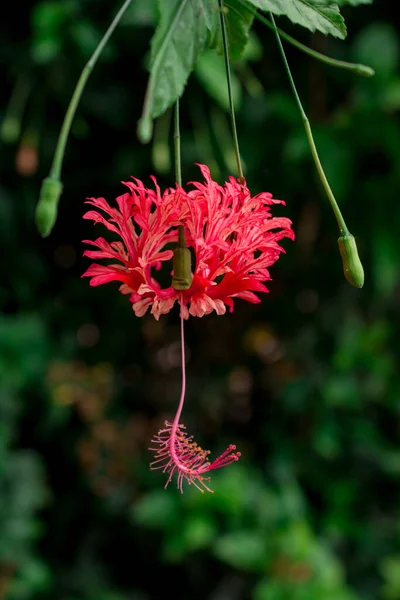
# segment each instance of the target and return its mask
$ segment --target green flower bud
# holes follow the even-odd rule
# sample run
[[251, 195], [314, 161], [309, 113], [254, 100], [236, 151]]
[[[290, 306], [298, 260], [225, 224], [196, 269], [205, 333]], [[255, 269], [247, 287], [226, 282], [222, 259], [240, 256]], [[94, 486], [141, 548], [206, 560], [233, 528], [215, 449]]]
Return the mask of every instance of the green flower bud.
[[356, 242], [354, 236], [348, 233], [338, 239], [339, 248], [342, 257], [344, 274], [348, 282], [355, 287], [361, 288], [364, 283], [364, 272], [362, 264], [359, 257]]
[[6, 143], [16, 143], [20, 135], [20, 131], [21, 127], [20, 120], [15, 117], [7, 117], [3, 122], [0, 131], [0, 136], [2, 140]]
[[143, 116], [138, 122], [137, 133], [139, 140], [143, 143], [147, 143], [151, 140], [153, 133], [153, 122], [150, 116]]
[[371, 77], [375, 75], [375, 71], [370, 67], [362, 64], [358, 64], [355, 69], [356, 74], [366, 77]]
[[42, 237], [46, 237], [51, 233], [57, 217], [58, 203], [62, 192], [63, 186], [61, 181], [48, 177], [43, 180], [40, 192], [39, 201], [36, 208], [35, 219], [37, 227]]

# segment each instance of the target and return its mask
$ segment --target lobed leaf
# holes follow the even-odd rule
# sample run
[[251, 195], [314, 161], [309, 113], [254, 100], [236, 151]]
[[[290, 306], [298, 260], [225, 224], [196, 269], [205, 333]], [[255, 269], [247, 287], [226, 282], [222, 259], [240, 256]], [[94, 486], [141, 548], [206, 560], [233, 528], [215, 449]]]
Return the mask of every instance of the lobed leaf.
[[164, 113], [181, 95], [189, 76], [202, 52], [206, 46], [210, 32], [210, 10], [208, 6], [206, 10], [204, 0], [158, 0], [160, 19], [151, 43], [150, 76], [146, 92], [142, 116], [138, 125], [138, 136], [144, 142], [150, 141], [152, 134], [152, 120]]
[[249, 0], [250, 3], [261, 10], [271, 12], [276, 15], [283, 15], [289, 18], [293, 23], [298, 24], [312, 31], [319, 31], [325, 34], [329, 34], [341, 39], [345, 38], [347, 32], [343, 17], [340, 13], [337, 4], [324, 2], [320, 0]]
[[[231, 59], [236, 60], [240, 59], [247, 44], [249, 37], [249, 31], [253, 23], [255, 11], [255, 7], [248, 3], [245, 3], [241, 0], [224, 0], [225, 21], [228, 39], [229, 54]], [[216, 30], [215, 41], [215, 47], [220, 54], [224, 53], [222, 35], [221, 31], [220, 20], [218, 12], [216, 10], [217, 18], [215, 25]]]
[[373, 0], [335, 0], [338, 5], [341, 6], [347, 5], [356, 6], [363, 5], [372, 4]]

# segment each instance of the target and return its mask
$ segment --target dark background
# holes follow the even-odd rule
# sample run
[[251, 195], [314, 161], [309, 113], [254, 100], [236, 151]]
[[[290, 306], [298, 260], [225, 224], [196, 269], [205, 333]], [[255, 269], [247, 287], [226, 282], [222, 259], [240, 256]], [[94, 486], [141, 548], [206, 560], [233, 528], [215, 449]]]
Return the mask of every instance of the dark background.
[[[276, 211], [292, 219], [297, 240], [283, 242], [287, 252], [271, 270], [270, 293], [256, 306], [237, 300], [233, 315], [190, 318], [186, 328], [189, 356], [185, 423], [200, 443], [217, 454], [233, 441], [243, 453], [240, 462], [212, 475], [213, 496], [186, 489], [182, 497], [172, 484], [165, 492], [163, 474], [149, 471], [148, 439], [175, 410], [180, 388], [178, 315], [176, 309], [156, 322], [151, 316], [135, 318], [128, 298], [119, 294], [116, 283], [92, 289], [81, 275], [90, 263], [82, 257], [82, 240], [101, 234], [82, 218], [85, 198], [103, 196], [111, 201], [124, 190], [120, 182], [134, 175], [148, 184], [153, 173], [163, 187], [174, 184], [168, 114], [156, 123], [155, 143], [143, 147], [135, 137], [146, 85], [149, 42], [157, 20], [153, 1], [136, 1], [113, 36], [90, 79], [77, 112], [63, 167], [64, 190], [57, 223], [49, 239], [41, 239], [34, 226], [34, 211], [42, 178], [48, 173], [60, 127], [77, 78], [118, 7], [104, 0], [10, 3], [0, 25], [0, 115], [2, 122], [0, 149], [0, 236], [1, 240], [0, 325], [0, 598], [10, 600], [157, 600], [161, 598], [227, 600], [400, 600], [400, 513], [399, 238], [400, 120], [399, 31], [392, 19], [393, 2], [376, 0], [372, 6], [342, 9], [350, 32], [345, 43], [311, 34], [281, 18], [278, 25], [305, 43], [338, 58], [363, 62], [375, 68], [376, 77], [365, 79], [322, 65], [286, 45], [287, 52], [327, 175], [358, 244], [366, 275], [364, 289], [351, 288], [344, 279], [338, 248], [336, 223], [315, 173], [304, 133], [272, 33], [257, 22], [246, 57], [233, 66], [237, 83], [238, 132], [248, 184], [254, 194], [266, 190], [288, 203]], [[195, 162], [208, 163], [217, 181], [236, 173], [219, 58], [206, 56], [191, 78], [181, 102], [183, 181], [199, 178]]]

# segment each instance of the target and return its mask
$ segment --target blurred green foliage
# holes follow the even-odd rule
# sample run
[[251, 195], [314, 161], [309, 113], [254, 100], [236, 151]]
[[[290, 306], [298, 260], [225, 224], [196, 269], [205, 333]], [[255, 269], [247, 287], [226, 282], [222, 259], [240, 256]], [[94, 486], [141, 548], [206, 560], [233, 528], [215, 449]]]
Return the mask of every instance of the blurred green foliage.
[[[77, 78], [117, 8], [104, 0], [35, 0], [23, 7], [11, 4], [1, 24], [0, 57], [5, 68], [0, 94], [1, 141], [0, 240], [3, 259], [0, 293], [0, 600], [155, 600], [170, 594], [177, 599], [250, 600], [395, 600], [400, 598], [400, 479], [399, 271], [400, 101], [399, 36], [388, 0], [356, 9], [342, 7], [349, 33], [346, 43], [309, 33], [281, 19], [279, 25], [304, 43], [338, 58], [363, 62], [377, 70], [374, 79], [361, 79], [321, 65], [290, 48], [286, 50], [313, 129], [323, 165], [357, 241], [367, 277], [363, 290], [351, 289], [343, 278], [332, 215], [318, 183], [306, 141], [271, 32], [256, 24], [244, 56], [234, 63], [239, 136], [249, 185], [255, 193], [266, 189], [288, 203], [281, 213], [293, 218], [296, 240], [272, 271], [271, 292], [256, 306], [238, 302], [233, 315], [190, 320], [187, 327], [188, 365], [187, 428], [215, 452], [234, 441], [243, 454], [240, 462], [212, 476], [213, 496], [188, 489], [181, 496], [172, 484], [165, 492], [163, 474], [149, 471], [148, 441], [164, 419], [173, 413], [180, 392], [178, 314], [174, 313], [155, 322], [151, 316], [135, 319], [128, 301], [113, 285], [92, 289], [80, 276], [85, 269], [81, 240], [92, 236], [90, 225], [82, 220], [86, 196], [116, 197], [123, 187], [118, 183], [133, 174], [147, 182], [154, 172], [163, 187], [173, 182], [169, 112], [156, 122], [154, 144], [142, 147], [135, 135], [146, 85], [149, 44], [156, 22], [156, 6], [148, 0], [136, 0], [111, 40], [84, 93], [69, 140], [63, 174], [64, 189], [58, 221], [51, 236], [43, 241], [36, 231], [33, 217], [41, 180], [47, 174], [60, 126]], [[199, 176], [195, 162], [206, 162], [222, 181], [235, 167], [220, 60], [205, 54], [188, 84], [182, 101], [183, 177], [186, 182]]]

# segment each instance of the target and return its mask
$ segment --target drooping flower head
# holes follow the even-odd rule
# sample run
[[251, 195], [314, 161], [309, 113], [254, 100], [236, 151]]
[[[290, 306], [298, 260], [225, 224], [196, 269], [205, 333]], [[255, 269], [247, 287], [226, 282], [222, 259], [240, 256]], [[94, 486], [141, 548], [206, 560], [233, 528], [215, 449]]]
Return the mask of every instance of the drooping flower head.
[[[168, 476], [166, 487], [176, 473], [178, 489], [183, 492], [183, 480], [203, 491], [210, 491], [207, 473], [239, 460], [240, 454], [232, 444], [213, 462], [208, 461], [209, 452], [205, 451], [187, 436], [184, 425], [180, 423], [186, 389], [184, 339], [184, 321], [189, 315], [201, 317], [215, 310], [218, 315], [224, 314], [227, 306], [232, 312], [235, 297], [254, 303], [261, 302], [256, 293], [267, 292], [265, 282], [270, 280], [269, 267], [275, 263], [283, 249], [278, 243], [283, 237], [294, 238], [290, 220], [283, 217], [272, 217], [271, 206], [283, 202], [272, 198], [271, 193], [262, 193], [252, 197], [246, 183], [232, 177], [222, 186], [213, 181], [206, 166], [200, 165], [204, 183], [192, 183], [192, 189], [187, 192], [181, 187], [169, 188], [162, 195], [154, 177], [155, 190], [146, 188], [138, 178], [125, 184], [129, 191], [117, 198], [117, 208], [113, 208], [102, 198], [88, 200], [97, 210], [90, 210], [83, 217], [102, 224], [121, 239], [109, 243], [101, 236], [94, 241], [86, 240], [96, 250], [86, 250], [84, 255], [93, 259], [111, 259], [111, 264], [92, 264], [83, 275], [91, 278], [90, 285], [95, 286], [112, 281], [120, 281], [120, 292], [129, 295], [136, 316], [143, 316], [149, 308], [156, 319], [170, 311], [176, 301], [180, 303], [182, 368], [182, 389], [178, 409], [172, 423], [167, 421], [152, 441], [155, 458], [150, 468], [163, 470]], [[175, 272], [170, 287], [162, 287], [155, 276], [165, 262], [171, 266], [177, 241], [185, 263], [190, 263], [189, 251], [182, 244], [187, 244], [193, 254], [192, 273], [181, 275]]]
[[[98, 249], [85, 251], [84, 256], [95, 259], [113, 259], [113, 263], [108, 265], [92, 264], [83, 275], [91, 278], [90, 284], [94, 286], [111, 281], [121, 281], [120, 292], [129, 294], [136, 316], [143, 316], [149, 308], [157, 320], [161, 314], [169, 312], [177, 300], [181, 303], [181, 310], [185, 319], [190, 315], [201, 317], [215, 310], [219, 315], [224, 314], [227, 306], [232, 312], [234, 298], [241, 298], [253, 303], [261, 302], [255, 292], [268, 292], [264, 282], [270, 280], [269, 267], [275, 263], [283, 250], [278, 241], [285, 237], [294, 238], [290, 220], [284, 217], [272, 217], [271, 206], [283, 202], [264, 192], [252, 197], [246, 184], [232, 177], [222, 186], [213, 181], [207, 166], [199, 165], [205, 182], [192, 184], [194, 189], [187, 192], [182, 187], [169, 188], [162, 195], [155, 181], [155, 190], [146, 188], [139, 179], [125, 183], [129, 191], [116, 199], [118, 208], [113, 208], [102, 198], [88, 200], [98, 210], [90, 210], [83, 217], [103, 224], [108, 230], [118, 235], [121, 241], [108, 242], [102, 237], [86, 242]], [[155, 275], [165, 261], [171, 261], [174, 252], [167, 246], [178, 240], [178, 225], [183, 226], [188, 247], [192, 249], [194, 257], [192, 285], [181, 293], [170, 286], [162, 289]]]

